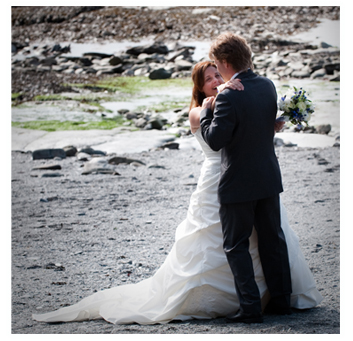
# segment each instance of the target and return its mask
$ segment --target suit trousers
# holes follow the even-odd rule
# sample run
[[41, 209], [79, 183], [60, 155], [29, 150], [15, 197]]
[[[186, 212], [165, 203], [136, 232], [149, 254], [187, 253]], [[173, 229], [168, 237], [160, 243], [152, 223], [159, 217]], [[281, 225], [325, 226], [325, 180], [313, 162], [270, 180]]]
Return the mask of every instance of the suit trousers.
[[262, 309], [259, 291], [255, 280], [252, 260], [249, 250], [249, 238], [252, 232], [254, 226], [258, 236], [258, 246], [259, 254], [266, 282], [271, 298], [276, 305], [283, 307], [289, 307], [290, 303], [291, 283], [290, 268], [289, 264], [287, 246], [281, 225], [279, 195], [276, 196], [258, 200], [226, 204], [221, 204], [220, 209], [220, 217], [222, 225], [223, 235], [223, 246], [226, 256], [234, 277], [235, 285], [240, 304], [240, 310], [246, 313], [255, 314], [260, 313]]

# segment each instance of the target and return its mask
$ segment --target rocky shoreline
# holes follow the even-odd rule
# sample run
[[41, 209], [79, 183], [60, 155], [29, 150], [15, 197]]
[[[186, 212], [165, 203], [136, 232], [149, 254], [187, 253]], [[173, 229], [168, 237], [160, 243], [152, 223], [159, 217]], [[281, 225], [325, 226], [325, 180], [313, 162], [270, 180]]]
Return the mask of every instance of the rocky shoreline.
[[[289, 6], [245, 7], [172, 7], [167, 9], [155, 10], [148, 7], [137, 8], [88, 6], [74, 7], [56, 6], [46, 7], [14, 7], [12, 9], [12, 93], [21, 93], [22, 98], [27, 100], [40, 93], [58, 93], [69, 90], [62, 83], [91, 82], [110, 75], [147, 76], [153, 79], [175, 77], [189, 77], [194, 64], [200, 60], [193, 60], [194, 46], [184, 46], [177, 43], [181, 40], [186, 42], [191, 40], [210, 41], [223, 31], [230, 30], [241, 34], [246, 37], [253, 50], [255, 71], [274, 80], [286, 78], [315, 78], [340, 81], [340, 50], [322, 41], [319, 46], [291, 40], [291, 34], [311, 29], [323, 18], [339, 20], [339, 7], [293, 7]], [[70, 46], [61, 46], [59, 42], [99, 42], [120, 41], [126, 39], [137, 41], [146, 37], [153, 38], [155, 43], [150, 46], [138, 46], [118, 55], [91, 52], [83, 56], [69, 56]], [[46, 40], [58, 42], [48, 44]]]
[[[183, 46], [176, 43], [168, 44], [156, 43], [148, 45], [139, 45], [128, 49], [122, 54], [112, 54], [93, 52], [84, 53], [83, 56], [70, 56], [65, 54], [71, 50], [69, 46], [62, 47], [58, 44], [52, 45], [45, 44], [28, 46], [12, 54], [13, 89], [19, 86], [19, 95], [13, 102], [17, 104], [30, 100], [32, 96], [43, 94], [76, 92], [81, 91], [73, 85], [66, 86], [62, 85], [63, 80], [91, 82], [106, 77], [126, 76], [130, 77], [139, 76], [145, 76], [152, 80], [184, 77], [190, 79], [193, 66], [200, 60], [193, 60], [193, 52], [196, 46]], [[287, 48], [269, 54], [265, 49], [253, 58], [255, 72], [274, 80], [307, 79], [305, 78], [340, 82], [340, 49], [322, 43], [322, 47], [288, 41], [281, 43]], [[188, 107], [176, 109], [178, 115], [171, 123], [157, 113], [130, 112], [129, 110], [122, 110], [117, 113], [138, 129], [165, 129], [166, 125], [174, 127], [181, 127], [188, 119]], [[323, 125], [307, 127], [303, 132], [310, 133], [329, 134], [332, 128], [328, 123]], [[86, 91], [98, 92], [103, 90], [91, 83], [84, 87]], [[39, 80], [39, 86], [25, 85], [27, 81], [32, 81]], [[45, 86], [49, 81], [50, 87]], [[291, 129], [296, 132], [295, 127]]]

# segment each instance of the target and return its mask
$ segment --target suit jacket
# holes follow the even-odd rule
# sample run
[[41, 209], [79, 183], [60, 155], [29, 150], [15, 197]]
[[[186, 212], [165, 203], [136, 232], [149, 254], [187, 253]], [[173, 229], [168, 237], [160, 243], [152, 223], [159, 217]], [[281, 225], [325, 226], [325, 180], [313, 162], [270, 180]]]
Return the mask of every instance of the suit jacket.
[[207, 144], [215, 151], [221, 150], [221, 175], [218, 190], [218, 196], [220, 203], [234, 203], [261, 199], [276, 195], [283, 191], [280, 169], [274, 149], [273, 139], [274, 135], [274, 127], [277, 111], [277, 95], [275, 87], [269, 79], [257, 75], [249, 70], [238, 75], [244, 87], [244, 91], [238, 91], [227, 89], [217, 95], [214, 112], [208, 108], [201, 111], [200, 120], [202, 135]]

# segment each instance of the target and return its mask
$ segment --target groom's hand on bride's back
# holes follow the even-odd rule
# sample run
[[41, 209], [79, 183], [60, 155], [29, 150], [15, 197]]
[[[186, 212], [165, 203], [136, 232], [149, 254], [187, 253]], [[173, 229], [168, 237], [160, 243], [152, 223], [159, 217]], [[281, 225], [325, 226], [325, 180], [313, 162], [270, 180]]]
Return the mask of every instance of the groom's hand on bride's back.
[[225, 89], [230, 89], [239, 91], [243, 91], [244, 89], [244, 88], [243, 84], [242, 84], [240, 79], [236, 78], [238, 79], [232, 79], [221, 85], [217, 87], [218, 92], [222, 92]]

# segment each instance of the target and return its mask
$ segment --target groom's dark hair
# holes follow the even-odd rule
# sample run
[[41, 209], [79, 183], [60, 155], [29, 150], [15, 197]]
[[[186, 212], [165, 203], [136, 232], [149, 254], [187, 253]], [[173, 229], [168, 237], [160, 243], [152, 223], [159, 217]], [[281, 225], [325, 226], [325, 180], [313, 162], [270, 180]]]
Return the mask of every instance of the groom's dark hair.
[[209, 54], [209, 58], [212, 60], [216, 59], [222, 62], [224, 61], [232, 65], [233, 69], [237, 71], [247, 70], [249, 68], [253, 70], [254, 68], [252, 61], [252, 52], [250, 47], [247, 43], [245, 38], [230, 32], [225, 32], [217, 37], [215, 41], [212, 43]]

